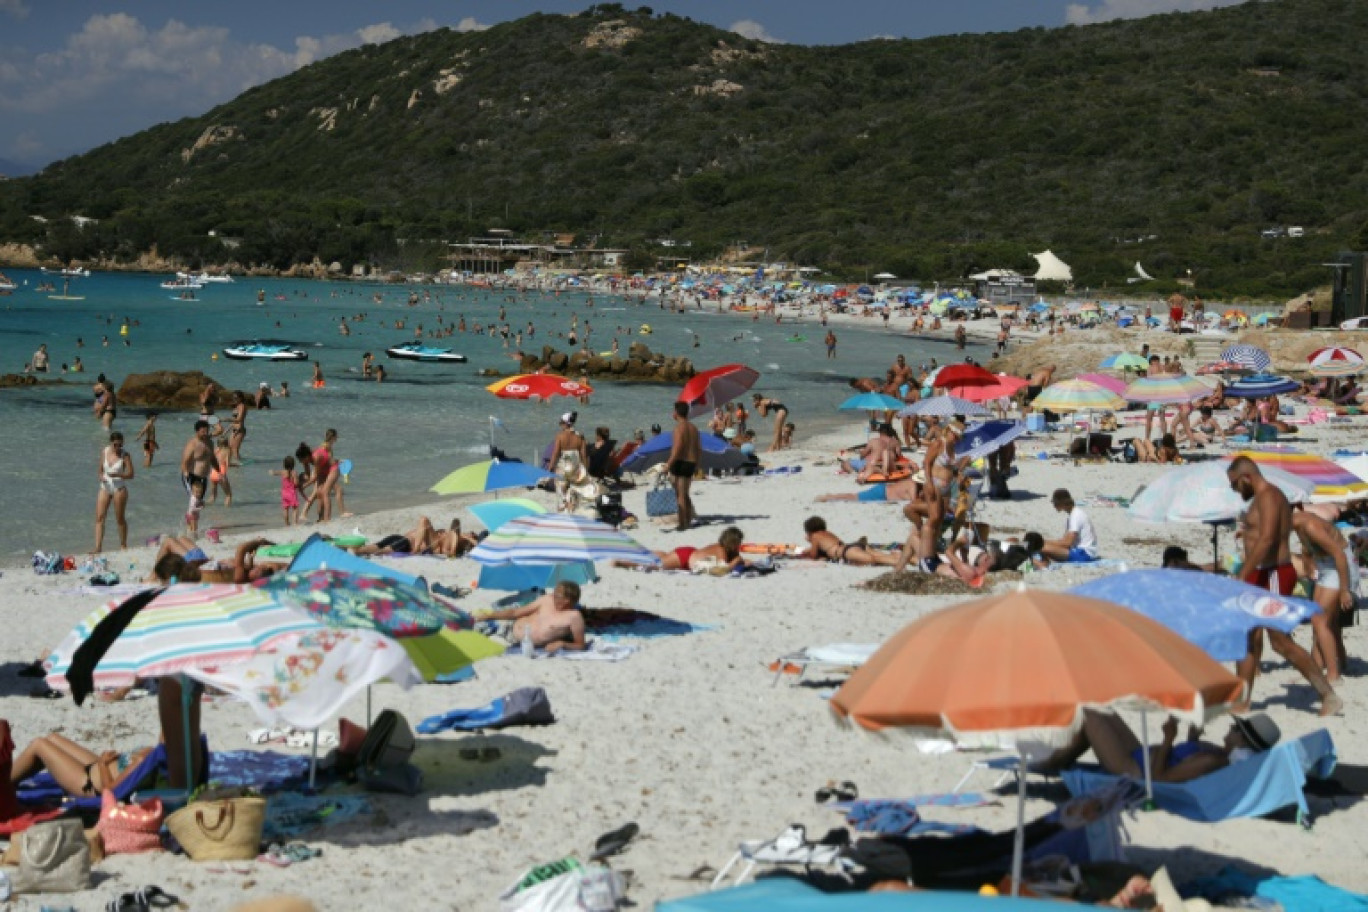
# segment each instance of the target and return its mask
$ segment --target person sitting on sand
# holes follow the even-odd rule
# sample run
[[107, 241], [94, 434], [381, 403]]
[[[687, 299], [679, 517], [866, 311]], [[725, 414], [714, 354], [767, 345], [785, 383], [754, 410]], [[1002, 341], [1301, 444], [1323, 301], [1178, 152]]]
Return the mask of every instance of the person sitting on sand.
[[1182, 461], [1174, 435], [1166, 432], [1157, 442], [1151, 441], [1142, 437], [1135, 440], [1136, 448], [1140, 463], [1178, 464]]
[[[1175, 742], [1179, 722], [1170, 716], [1163, 725], [1163, 740], [1159, 745], [1148, 748], [1151, 779], [1158, 782], [1187, 782], [1270, 749], [1279, 741], [1281, 733], [1277, 725], [1265, 713], [1232, 717], [1232, 726], [1220, 745], [1199, 740], [1200, 730], [1190, 726], [1186, 741]], [[1090, 748], [1104, 769], [1114, 775], [1143, 780], [1145, 748], [1122, 719], [1114, 714], [1092, 709], [1084, 709], [1084, 724], [1071, 743], [1031, 769], [1042, 773], [1057, 772], [1072, 766]]]
[[800, 556], [816, 560], [825, 560], [835, 563], [843, 563], [855, 566], [895, 565], [899, 559], [897, 553], [886, 553], [868, 549], [867, 538], [863, 537], [853, 544], [845, 544], [835, 535], [829, 531], [823, 518], [814, 515], [804, 522], [805, 538], [809, 546]]
[[677, 570], [700, 571], [705, 569], [724, 573], [744, 564], [740, 554], [740, 548], [744, 540], [744, 534], [738, 527], [730, 526], [722, 531], [716, 544], [697, 548], [686, 546], [678, 547], [670, 551], [654, 551], [661, 562], [657, 568], [615, 560], [614, 566], [650, 570]]
[[1040, 550], [1044, 557], [1060, 562], [1092, 562], [1099, 558], [1097, 537], [1090, 519], [1084, 511], [1076, 505], [1069, 490], [1061, 488], [1053, 492], [1052, 503], [1056, 511], [1067, 514], [1065, 533], [1060, 539], [1046, 540]]
[[238, 546], [233, 562], [212, 560], [191, 538], [171, 536], [162, 540], [152, 571], [145, 582], [167, 584], [177, 582], [229, 583], [245, 584], [283, 570], [287, 564], [276, 562], [257, 563], [255, 553], [259, 547], [273, 545], [270, 540], [263, 538], [254, 539]]
[[870, 439], [866, 446], [859, 451], [859, 455], [847, 458], [843, 453], [839, 463], [843, 472], [857, 472], [857, 481], [863, 482], [877, 474], [887, 478], [901, 454], [900, 444], [891, 425], [885, 422], [878, 425], [876, 435]]
[[582, 651], [587, 648], [584, 619], [579, 609], [580, 587], [573, 582], [561, 581], [552, 591], [521, 607], [476, 614], [477, 621], [512, 621], [506, 638], [515, 643], [520, 643], [530, 636], [531, 644], [550, 654], [565, 650]]
[[1204, 405], [1199, 409], [1199, 418], [1192, 430], [1192, 442], [1203, 447], [1217, 441], [1224, 441], [1225, 433], [1220, 424], [1214, 417], [1212, 407]]
[[362, 556], [401, 554], [429, 555], [447, 557], [460, 557], [475, 546], [479, 540], [476, 535], [462, 533], [460, 519], [453, 519], [448, 530], [438, 532], [427, 517], [419, 517], [418, 526], [403, 535], [395, 534], [387, 536], [372, 544], [361, 545], [351, 549], [353, 553]]
[[999, 555], [994, 547], [984, 548], [967, 541], [956, 541], [941, 555], [931, 555], [922, 560], [921, 568], [924, 572], [959, 580], [974, 588], [981, 587], [987, 575], [998, 567]]

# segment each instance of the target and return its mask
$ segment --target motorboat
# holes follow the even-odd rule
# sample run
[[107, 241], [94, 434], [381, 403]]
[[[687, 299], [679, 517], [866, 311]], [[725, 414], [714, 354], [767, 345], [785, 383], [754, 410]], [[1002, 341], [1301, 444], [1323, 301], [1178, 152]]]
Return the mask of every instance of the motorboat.
[[306, 361], [309, 357], [307, 352], [292, 344], [267, 340], [237, 343], [222, 350], [227, 358], [235, 360], [300, 361]]
[[91, 274], [89, 269], [73, 267], [55, 270], [44, 267], [40, 267], [40, 272], [47, 274], [58, 275], [68, 278], [81, 278], [90, 277]]
[[234, 279], [228, 275], [212, 275], [206, 272], [202, 272], [195, 274], [177, 271], [177, 278], [202, 285], [213, 283], [215, 284], [224, 283], [233, 283]]
[[429, 347], [416, 342], [393, 346], [385, 350], [389, 358], [436, 363], [466, 363], [466, 356], [455, 353], [450, 349]]
[[177, 291], [192, 290], [190, 291], [198, 290], [203, 287], [202, 284], [189, 277], [179, 277], [178, 278], [162, 282], [160, 288], [168, 290]]

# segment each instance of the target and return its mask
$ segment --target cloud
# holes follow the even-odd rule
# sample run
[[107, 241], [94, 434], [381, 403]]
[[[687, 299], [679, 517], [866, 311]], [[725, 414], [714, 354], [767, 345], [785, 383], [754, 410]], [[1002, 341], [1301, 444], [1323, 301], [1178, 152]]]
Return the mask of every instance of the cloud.
[[459, 21], [455, 27], [455, 31], [464, 33], [467, 32], [487, 30], [490, 26], [486, 23], [482, 23], [478, 21], [473, 17], [465, 17]]
[[744, 19], [732, 23], [729, 30], [746, 38], [767, 43], [785, 43], [768, 32], [764, 25], [757, 21], [748, 19]]
[[29, 9], [24, 0], [0, 0], [0, 13], [7, 14], [17, 19], [23, 19], [27, 17]]
[[1120, 19], [1131, 19], [1173, 12], [1188, 12], [1237, 5], [1248, 0], [1102, 0], [1099, 6], [1082, 3], [1072, 3], [1067, 6], [1065, 14], [1066, 24], [1085, 25]]
[[356, 35], [364, 44], [379, 44], [400, 37], [403, 33], [387, 21], [382, 23], [366, 26], [357, 30]]

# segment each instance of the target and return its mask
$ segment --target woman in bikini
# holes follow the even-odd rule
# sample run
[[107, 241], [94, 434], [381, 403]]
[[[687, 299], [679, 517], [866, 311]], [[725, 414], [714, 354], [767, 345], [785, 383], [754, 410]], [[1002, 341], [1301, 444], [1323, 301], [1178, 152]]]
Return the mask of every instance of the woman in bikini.
[[[902, 555], [894, 567], [901, 572], [914, 555], [921, 561], [937, 555], [936, 543], [939, 538], [943, 521], [949, 510], [949, 497], [958, 469], [956, 464], [955, 447], [965, 428], [959, 421], [951, 421], [940, 428], [939, 432], [928, 444], [923, 471], [917, 474], [922, 480], [921, 496], [911, 501], [904, 509], [904, 514], [914, 527], [904, 546]], [[934, 572], [923, 565], [924, 572]]]
[[114, 507], [121, 548], [127, 549], [127, 525], [125, 514], [128, 496], [127, 481], [134, 477], [132, 461], [123, 447], [124, 439], [121, 433], [115, 432], [110, 435], [108, 446], [101, 450], [98, 473], [100, 480], [97, 502], [94, 552], [99, 553], [102, 549], [105, 522], [111, 503]]
[[768, 416], [773, 414], [775, 418], [773, 442], [768, 451], [773, 452], [779, 451], [782, 447], [783, 428], [789, 413], [787, 407], [777, 400], [763, 397], [759, 392], [752, 395], [754, 409], [762, 416]]
[[245, 398], [239, 390], [233, 393], [233, 407], [228, 438], [229, 465], [242, 466], [240, 449], [247, 433], [246, 425], [247, 407]]
[[900, 559], [898, 555], [869, 549], [865, 537], [848, 545], [828, 530], [823, 517], [814, 516], [804, 521], [804, 531], [809, 547], [801, 556], [811, 559], [858, 566], [870, 566], [877, 565], [894, 566]]
[[322, 445], [313, 451], [312, 456], [313, 477], [316, 487], [303, 512], [305, 519], [314, 502], [318, 502], [320, 507], [319, 522], [325, 522], [331, 519], [331, 496], [340, 474], [338, 466], [333, 457], [332, 450], [338, 435], [335, 429], [327, 429]]
[[117, 415], [117, 400], [112, 384], [101, 375], [95, 386], [95, 403], [94, 412], [104, 429], [108, 431]]
[[614, 566], [637, 569], [684, 570], [721, 569], [724, 573], [744, 563], [739, 551], [744, 540], [744, 534], [738, 527], [732, 526], [725, 529], [720, 535], [717, 543], [699, 548], [681, 546], [669, 551], [653, 551], [660, 560], [659, 567], [648, 567], [623, 561], [615, 561]]

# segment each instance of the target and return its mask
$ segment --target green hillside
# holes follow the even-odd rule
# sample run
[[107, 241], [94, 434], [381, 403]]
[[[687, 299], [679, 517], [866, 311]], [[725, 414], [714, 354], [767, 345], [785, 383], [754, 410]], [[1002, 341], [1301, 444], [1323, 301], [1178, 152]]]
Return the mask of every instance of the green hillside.
[[[314, 259], [404, 265], [439, 248], [418, 242], [461, 239], [496, 226], [527, 234], [559, 230], [633, 249], [645, 263], [655, 237], [689, 240], [696, 259], [742, 240], [775, 258], [814, 263], [859, 276], [866, 268], [932, 280], [991, 266], [1031, 266], [1026, 254], [1049, 247], [1071, 264], [1082, 285], [1121, 285], [1136, 260], [1167, 281], [1192, 269], [1201, 289], [1225, 293], [1292, 293], [1328, 279], [1322, 263], [1337, 250], [1368, 244], [1368, 171], [1361, 166], [1368, 137], [1368, 4], [1351, 0], [1268, 0], [1212, 11], [1080, 27], [824, 47], [766, 45], [676, 16], [599, 5], [577, 16], [535, 15], [478, 33], [433, 32], [337, 55], [246, 93], [200, 117], [158, 126], [0, 186], [0, 240], [39, 242], [55, 257], [133, 257], [151, 247], [194, 261], [287, 264]], [[1305, 225], [1304, 238], [1264, 240], [1259, 230], [1276, 225]], [[210, 232], [242, 238], [241, 248], [226, 255]], [[58, 217], [77, 213], [102, 220], [81, 231]]]

